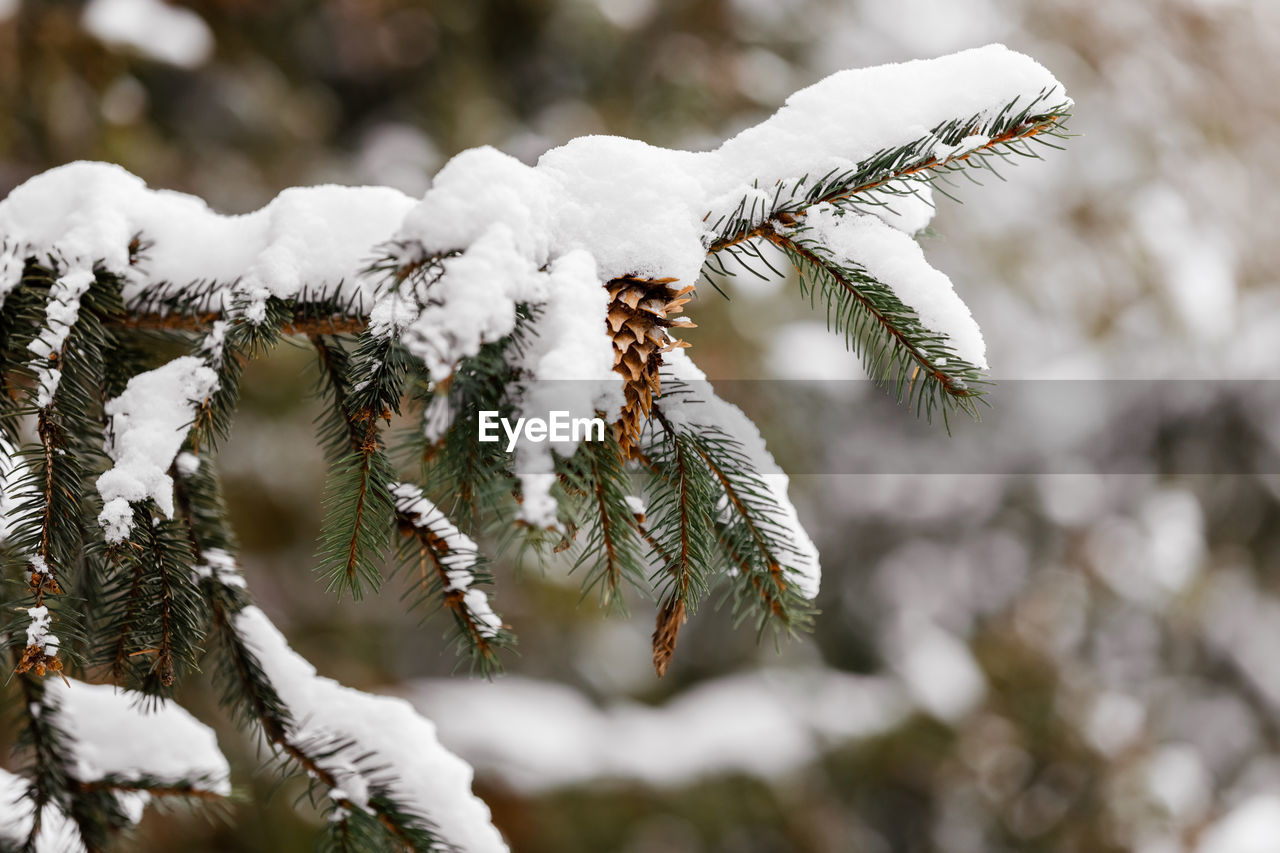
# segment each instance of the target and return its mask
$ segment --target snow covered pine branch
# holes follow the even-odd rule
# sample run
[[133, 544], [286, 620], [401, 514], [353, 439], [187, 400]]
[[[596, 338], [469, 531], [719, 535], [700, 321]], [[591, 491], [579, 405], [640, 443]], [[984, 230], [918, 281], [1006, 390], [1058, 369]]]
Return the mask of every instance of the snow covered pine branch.
[[[318, 676], [251, 600], [237, 565], [210, 451], [228, 434], [242, 365], [289, 335], [310, 336], [330, 414], [320, 436], [333, 458], [319, 568], [331, 588], [358, 596], [379, 586], [393, 554], [421, 590], [422, 603], [449, 611], [459, 645], [487, 672], [513, 637], [483, 590], [492, 581], [473, 536], [496, 517], [534, 543], [574, 553], [603, 602], [621, 607], [623, 586], [652, 589], [658, 601], [653, 660], [660, 675], [670, 663], [681, 625], [717, 584], [733, 587], [739, 612], [787, 632], [807, 624], [819, 584], [818, 558], [787, 497], [787, 480], [744, 415], [706, 390], [680, 393], [703, 378], [676, 337], [697, 281], [768, 263], [762, 244], [777, 247], [799, 269], [804, 293], [895, 396], [926, 412], [972, 409], [985, 366], [983, 339], [968, 310], [910, 237], [929, 222], [935, 190], [951, 176], [1036, 152], [1034, 145], [1062, 135], [1070, 99], [1044, 67], [998, 45], [938, 59], [839, 73], [792, 96], [776, 115], [705, 154], [658, 149], [633, 140], [587, 136], [547, 153], [531, 168], [488, 147], [461, 153], [445, 166], [421, 201], [385, 188], [291, 188], [248, 216], [220, 216], [195, 197], [152, 189], [114, 165], [77, 162], [34, 177], [0, 202], [0, 351], [4, 360], [0, 429], [10, 449], [4, 464], [5, 554], [10, 573], [4, 631], [21, 692], [24, 777], [6, 776], [0, 841], [30, 849], [98, 849], [136, 820], [149, 797], [226, 795], [229, 775], [209, 731], [171, 703], [173, 685], [202, 666], [214, 670], [228, 707], [310, 780], [331, 815], [330, 838], [339, 849], [505, 849], [484, 805], [470, 793], [471, 769], [437, 745], [432, 725], [399, 700], [362, 694]], [[480, 413], [533, 419], [554, 410], [611, 423], [601, 441], [480, 443]], [[413, 459], [391, 459], [391, 416], [415, 413]], [[66, 679], [70, 672], [128, 693]]]

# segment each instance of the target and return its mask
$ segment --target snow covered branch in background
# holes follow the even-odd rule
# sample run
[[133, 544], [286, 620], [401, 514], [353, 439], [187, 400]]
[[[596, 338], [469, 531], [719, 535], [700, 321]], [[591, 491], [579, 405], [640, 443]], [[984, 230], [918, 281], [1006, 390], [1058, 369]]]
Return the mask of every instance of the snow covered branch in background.
[[853, 675], [832, 670], [800, 668], [728, 676], [701, 683], [657, 707], [619, 701], [599, 708], [573, 687], [511, 676], [492, 684], [433, 680], [416, 682], [405, 695], [437, 724], [442, 740], [484, 774], [529, 794], [606, 780], [670, 787], [689, 786], [704, 778], [739, 773], [770, 781], [802, 768], [844, 742], [883, 735], [902, 723], [914, 709], [910, 698], [891, 679]]
[[134, 52], [149, 59], [188, 69], [195, 68], [205, 63], [213, 53], [214, 37], [207, 23], [191, 9], [157, 0], [90, 0], [82, 14], [81, 22], [86, 31], [108, 45]]

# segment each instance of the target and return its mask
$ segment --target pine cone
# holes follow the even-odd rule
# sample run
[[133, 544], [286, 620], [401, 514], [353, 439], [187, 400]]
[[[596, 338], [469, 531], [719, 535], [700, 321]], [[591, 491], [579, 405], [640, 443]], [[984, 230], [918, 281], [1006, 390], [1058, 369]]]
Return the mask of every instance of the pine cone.
[[655, 630], [652, 637], [654, 667], [659, 678], [664, 676], [674, 655], [680, 629], [687, 617], [684, 601], [678, 597], [672, 597], [658, 612]]
[[[687, 347], [688, 343], [671, 337], [668, 330], [675, 324], [670, 317], [681, 312], [695, 286], [689, 285], [678, 291], [670, 285], [677, 280], [670, 278], [653, 280], [624, 277], [609, 281], [606, 286], [610, 295], [607, 323], [614, 347], [614, 370], [625, 378], [625, 401], [617, 426], [619, 441], [625, 453], [634, 459], [642, 430], [650, 415], [653, 399], [660, 395], [659, 367], [662, 363], [662, 353], [678, 347]], [[684, 322], [680, 326], [693, 327], [692, 323]]]
[[27, 645], [15, 669], [16, 673], [21, 674], [33, 670], [38, 677], [43, 677], [50, 671], [60, 673], [63, 667], [63, 662], [55, 655], [47, 654], [43, 646], [39, 645]]

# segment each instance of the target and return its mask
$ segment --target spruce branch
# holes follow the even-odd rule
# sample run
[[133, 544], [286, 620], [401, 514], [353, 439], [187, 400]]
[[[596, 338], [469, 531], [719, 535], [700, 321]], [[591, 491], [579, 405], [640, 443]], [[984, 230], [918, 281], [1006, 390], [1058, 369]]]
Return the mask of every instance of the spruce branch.
[[103, 625], [103, 634], [110, 642], [108, 658], [114, 680], [151, 696], [168, 696], [180, 675], [197, 670], [208, 617], [206, 606], [190, 570], [196, 564], [187, 527], [182, 521], [153, 516], [151, 508], [144, 504], [135, 508], [134, 532], [127, 546], [118, 552], [114, 585], [108, 589], [108, 614], [120, 614]]
[[742, 614], [755, 610], [760, 631], [770, 625], [790, 633], [807, 628], [811, 622], [814, 606], [799, 591], [792, 565], [799, 556], [792, 532], [772, 490], [755, 471], [740, 442], [717, 427], [702, 426], [690, 432], [691, 443], [721, 487], [725, 511], [716, 521], [716, 538], [731, 565], [746, 583], [735, 585], [739, 592], [736, 609]]
[[251, 344], [242, 324], [234, 326], [226, 321], [215, 321], [199, 339], [196, 352], [217, 375], [217, 388], [209, 398], [203, 401], [197, 410], [189, 435], [190, 451], [197, 454], [202, 448], [214, 449], [229, 436], [234, 415], [239, 399], [240, 379], [247, 356], [243, 348]]
[[586, 566], [587, 574], [582, 583], [584, 597], [598, 586], [600, 603], [625, 612], [624, 586], [640, 587], [646, 573], [646, 561], [631, 490], [631, 478], [626, 466], [626, 452], [619, 441], [617, 429], [606, 432], [603, 442], [583, 442], [571, 458], [557, 460], [557, 471], [565, 488], [579, 496], [580, 517], [578, 524], [587, 531], [577, 544], [579, 551], [574, 569]]
[[[215, 676], [223, 705], [231, 710], [239, 725], [256, 727], [283, 758], [331, 791], [327, 801], [349, 813], [367, 816], [380, 828], [379, 843], [411, 851], [444, 851], [449, 849], [426, 817], [398, 802], [390, 792], [382, 769], [370, 766], [359, 743], [339, 737], [305, 738], [297, 736], [298, 722], [237, 623], [237, 616], [251, 605], [251, 597], [231, 553], [235, 541], [226, 525], [218, 479], [212, 467], [203, 464], [192, 473], [175, 478], [177, 510], [194, 555], [199, 588], [209, 617], [215, 655]], [[342, 783], [331, 767], [336, 766], [358, 767], [371, 782], [367, 807], [342, 794]]]
[[[190, 197], [155, 192], [122, 171], [81, 163], [36, 179], [0, 203], [0, 435], [27, 436], [7, 552], [10, 566], [30, 566], [19, 606], [1, 625], [26, 697], [60, 685], [33, 677], [80, 659], [157, 698], [197, 667], [208, 634], [221, 696], [240, 724], [260, 728], [281, 764], [309, 774], [313, 800], [329, 813], [332, 849], [443, 849], [442, 827], [469, 801], [436, 812], [429, 784], [409, 784], [397, 745], [376, 728], [348, 725], [335, 709], [433, 740], [401, 702], [351, 692], [317, 675], [251, 601], [237, 562], [209, 450], [227, 436], [236, 409], [242, 367], [291, 336], [306, 336], [315, 348], [326, 411], [318, 428], [331, 460], [318, 565], [332, 589], [360, 595], [379, 586], [393, 540], [401, 566], [417, 575], [412, 594], [450, 613], [458, 643], [487, 674], [512, 638], [481, 588], [492, 580], [472, 537], [572, 547], [588, 592], [621, 609], [625, 584], [648, 576], [657, 600], [652, 660], [660, 677], [670, 667], [682, 626], [718, 581], [735, 594], [735, 615], [783, 633], [807, 626], [818, 587], [817, 560], [762, 441], [731, 419], [701, 421], [679, 393], [690, 366], [672, 336], [698, 268], [726, 276], [734, 260], [750, 273], [777, 273], [773, 248], [801, 273], [801, 291], [861, 356], [870, 374], [922, 413], [977, 410], [983, 353], [909, 286], [860, 253], [856, 239], [824, 216], [916, 229], [921, 206], [954, 177], [997, 171], [994, 159], [1037, 156], [1031, 145], [1065, 134], [1066, 96], [1044, 68], [1002, 48], [989, 48], [902, 76], [904, 82], [932, 81], [907, 109], [890, 98], [867, 98], [868, 133], [849, 133], [862, 96], [898, 79], [896, 70], [834, 77], [796, 97], [780, 114], [703, 157], [586, 138], [534, 168], [487, 149], [459, 157], [419, 203], [384, 188], [301, 189], [262, 217], [221, 218]], [[24, 742], [33, 759], [34, 844], [42, 809], [75, 822], [89, 849], [99, 849], [123, 819], [111, 813], [123, 791], [201, 798], [199, 784], [151, 778], [74, 779], [55, 719], [27, 705]], [[612, 367], [617, 377], [586, 408], [618, 408], [614, 433], [569, 455], [508, 454], [500, 444], [476, 441], [480, 412], [534, 416], [541, 381], [571, 375], [595, 381]], [[153, 407], [174, 386], [154, 363], [181, 344], [183, 381], [194, 409]], [[114, 438], [104, 467], [104, 426], [146, 420], [132, 463]], [[409, 447], [427, 493], [401, 482], [386, 446]], [[211, 233], [237, 249], [215, 267], [198, 268]], [[634, 223], [648, 193], [659, 203], [660, 229]], [[396, 441], [390, 427], [405, 406], [423, 420]], [[633, 471], [645, 475], [646, 508], [630, 492]], [[133, 524], [127, 541], [94, 522]], [[609, 189], [611, 157], [625, 177]], [[168, 516], [168, 471], [178, 518]], [[992, 85], [966, 88], [970, 71]], [[72, 597], [89, 615], [81, 629]], [[543, 466], [517, 471], [517, 458]]]
[[[249, 606], [249, 598], [237, 575], [210, 575], [202, 581], [214, 622], [214, 633], [218, 641], [218, 679], [221, 685], [224, 704], [232, 708], [240, 722], [257, 726], [273, 749], [308, 775], [309, 779], [329, 789], [328, 800], [350, 814], [369, 815], [382, 830], [381, 843], [391, 840], [402, 849], [416, 853], [431, 853], [453, 849], [439, 837], [429, 819], [395, 800], [384, 784], [378, 785], [378, 768], [370, 768], [358, 742], [331, 737], [306, 739], [295, 736], [297, 723], [244, 635], [237, 629], [236, 615]], [[363, 768], [363, 775], [374, 780], [365, 806], [342, 793], [342, 780], [329, 768], [335, 765]], [[228, 577], [238, 580], [228, 585]]]
[[397, 483], [391, 488], [395, 496], [398, 528], [402, 536], [398, 552], [402, 566], [417, 568], [418, 605], [437, 599], [454, 618], [456, 645], [467, 652], [473, 666], [488, 677], [500, 670], [499, 651], [513, 644], [514, 636], [493, 611], [483, 587], [492, 584], [492, 579], [474, 541], [457, 529], [437, 507], [423, 496], [421, 489], [408, 483]]
[[[1030, 142], [1044, 143], [1046, 138], [1067, 138], [1066, 122], [1070, 115], [1070, 103], [1050, 103], [1051, 92], [1047, 91], [1025, 104], [1018, 98], [991, 115], [982, 113], [943, 122], [923, 136], [897, 148], [881, 150], [849, 169], [832, 171], [822, 176], [806, 175], [790, 181], [781, 181], [772, 189], [774, 201], [758, 211], [758, 196], [743, 200], [735, 211], [708, 225], [715, 236], [706, 246], [711, 255], [758, 238], [766, 238], [777, 229], [794, 226], [808, 208], [819, 203], [860, 202], [874, 207], [892, 203], [882, 195], [902, 192], [892, 187], [902, 182], [922, 181], [937, 185], [950, 175], [971, 168], [989, 168], [989, 158], [1008, 154], [1035, 157], [1035, 153], [1024, 146]], [[985, 137], [986, 141], [967, 149], [957, 148], [966, 138]]]
[[350, 361], [349, 375], [341, 378], [331, 371], [326, 372], [336, 406], [340, 400], [353, 448], [334, 464], [326, 488], [326, 513], [318, 571], [329, 576], [328, 589], [346, 589], [359, 599], [366, 585], [376, 589], [382, 581], [380, 566], [386, 554], [394, 521], [394, 510], [390, 490], [394, 470], [384, 452], [378, 422], [399, 413], [408, 360], [401, 346], [393, 339], [364, 332]]
[[839, 258], [819, 242], [806, 237], [802, 230], [788, 233], [772, 232], [766, 239], [787, 254], [800, 274], [802, 293], [812, 304], [820, 300], [825, 305], [828, 327], [845, 337], [847, 344], [862, 358], [868, 377], [891, 390], [895, 398], [929, 417], [938, 409], [945, 419], [952, 408], [977, 416], [976, 401], [983, 394], [982, 370], [956, 354], [946, 336], [924, 327], [915, 311], [903, 303], [892, 287], [872, 277], [856, 260]]
[[716, 564], [714, 523], [711, 514], [715, 506], [715, 487], [711, 477], [687, 434], [676, 429], [656, 406], [653, 412], [661, 427], [661, 433], [650, 448], [648, 458], [656, 476], [650, 478], [649, 509], [657, 542], [654, 550], [661, 560], [654, 576], [662, 602], [653, 638], [654, 666], [659, 676], [665, 674], [672, 657], [680, 627], [708, 589], [710, 572]]
[[44, 293], [48, 301], [43, 308], [29, 302], [12, 306], [29, 325], [24, 334], [9, 341], [11, 346], [21, 345], [25, 358], [13, 367], [27, 378], [27, 407], [22, 412], [35, 421], [36, 445], [24, 447], [20, 455], [25, 472], [13, 487], [19, 497], [13, 523], [15, 548], [29, 561], [30, 624], [27, 647], [17, 665], [18, 672], [61, 672], [64, 664], [57, 654], [65, 640], [83, 636], [83, 617], [60, 601], [64, 592], [74, 587], [77, 571], [84, 562], [85, 516], [93, 505], [86, 477], [102, 455], [101, 396], [107, 362], [114, 345], [103, 323], [120, 312], [119, 279], [106, 273], [97, 275], [85, 270], [59, 275], [54, 268], [29, 265], [23, 282]]
[[[483, 571], [473, 542], [467, 541], [462, 552], [434, 529], [442, 521], [447, 528], [453, 529], [452, 524], [423, 498], [420, 490], [406, 484], [395, 484], [388, 487], [395, 495], [396, 526], [402, 536], [397, 552], [401, 566], [412, 566], [418, 568], [417, 605], [436, 597], [453, 616], [458, 630], [456, 644], [468, 652], [473, 664], [487, 675], [500, 669], [497, 652], [514, 639], [504, 627], [496, 628], [486, 621], [487, 605], [484, 613], [478, 612], [468, 590], [469, 584], [491, 582], [491, 578]], [[322, 440], [333, 456], [340, 459], [350, 453], [363, 453], [367, 439], [358, 425], [347, 418], [349, 393], [347, 376], [350, 370], [350, 358], [338, 341], [317, 334], [311, 338], [320, 367], [320, 387], [330, 396], [332, 405], [321, 417]], [[417, 510], [418, 504], [427, 504], [429, 510]], [[434, 520], [427, 515], [438, 515], [440, 520]]]
[[437, 384], [421, 373], [417, 386], [421, 401], [428, 406], [437, 395], [445, 398], [449, 416], [449, 426], [437, 440], [427, 442], [424, 432], [414, 434], [421, 466], [421, 480], [426, 486], [429, 496], [467, 535], [477, 535], [486, 518], [500, 522], [510, 515], [516, 484], [509, 457], [498, 443], [476, 442], [480, 411], [497, 411], [499, 417], [513, 417], [522, 376], [518, 366], [536, 326], [538, 310], [517, 305], [515, 329], [509, 335], [482, 346], [476, 355], [463, 359], [447, 380]]

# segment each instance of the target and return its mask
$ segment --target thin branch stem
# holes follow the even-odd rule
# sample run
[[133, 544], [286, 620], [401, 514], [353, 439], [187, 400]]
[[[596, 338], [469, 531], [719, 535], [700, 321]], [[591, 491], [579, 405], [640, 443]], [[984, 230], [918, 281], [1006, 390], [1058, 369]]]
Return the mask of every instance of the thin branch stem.
[[[112, 328], [152, 331], [181, 331], [198, 332], [207, 331], [216, 322], [227, 318], [220, 312], [184, 313], [164, 314], [152, 312], [128, 314], [111, 323]], [[363, 316], [336, 315], [323, 318], [300, 316], [282, 325], [280, 333], [288, 335], [358, 334], [368, 326]]]
[[[791, 252], [826, 273], [862, 307], [898, 342], [917, 364], [917, 370], [922, 370], [934, 377], [949, 396], [960, 398], [976, 396], [974, 391], [943, 371], [891, 321], [854, 285], [817, 255], [775, 230], [771, 227], [763, 236], [766, 240], [784, 251]], [[917, 377], [913, 376], [912, 381], [916, 381]]]
[[[898, 170], [878, 179], [814, 200], [812, 204], [842, 200], [877, 189], [895, 181], [906, 179], [918, 174], [951, 164], [966, 161], [973, 155], [981, 155], [1000, 145], [1031, 138], [1059, 123], [1055, 120], [1046, 122], [1026, 122], [990, 139], [987, 143], [963, 154], [942, 159], [932, 158], [906, 169]], [[707, 248], [709, 255], [758, 237], [768, 237], [779, 226], [795, 225], [795, 217], [804, 215], [804, 210], [779, 212], [758, 225], [715, 241]]]

